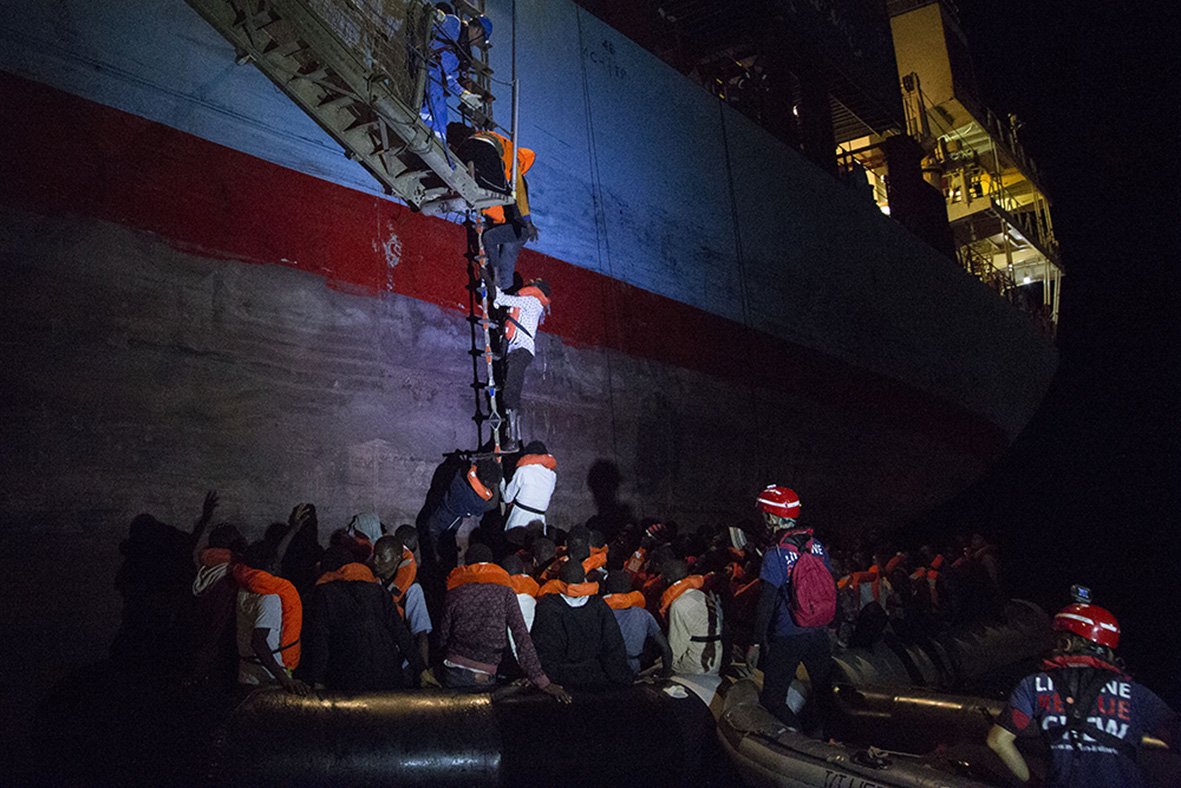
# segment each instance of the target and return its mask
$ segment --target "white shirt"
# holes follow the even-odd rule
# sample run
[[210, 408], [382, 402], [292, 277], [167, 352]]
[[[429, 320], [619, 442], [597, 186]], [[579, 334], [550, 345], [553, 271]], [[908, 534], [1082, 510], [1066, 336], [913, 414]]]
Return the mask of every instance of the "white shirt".
[[[534, 341], [540, 320], [544, 312], [544, 307], [541, 301], [533, 296], [517, 296], [507, 295], [497, 287], [494, 303], [497, 306], [506, 307], [517, 324], [508, 345], [508, 353], [521, 348], [535, 355], [535, 345]], [[506, 329], [511, 324], [506, 321]]]
[[[556, 484], [556, 472], [540, 464], [528, 464], [517, 468], [507, 485], [502, 481], [502, 500], [506, 503], [520, 503], [530, 508], [526, 509], [516, 506], [511, 507], [505, 522], [505, 530], [517, 527], [524, 527], [534, 520], [545, 522], [544, 512], [548, 509]], [[536, 509], [544, 514], [538, 514], [528, 509]]]
[[[536, 599], [532, 596], [528, 594], [517, 594], [516, 597], [527, 629], [531, 631], [535, 616], [536, 603]], [[508, 639], [514, 658], [517, 658], [517, 650], [511, 630], [508, 633]]]
[[241, 590], [237, 593], [236, 637], [239, 660], [238, 682], [242, 684], [249, 685], [274, 684], [274, 678], [268, 670], [256, 660], [253, 646], [253, 633], [256, 628], [267, 629], [267, 646], [273, 651], [279, 648], [282, 617], [280, 596], [274, 594], [260, 595]]

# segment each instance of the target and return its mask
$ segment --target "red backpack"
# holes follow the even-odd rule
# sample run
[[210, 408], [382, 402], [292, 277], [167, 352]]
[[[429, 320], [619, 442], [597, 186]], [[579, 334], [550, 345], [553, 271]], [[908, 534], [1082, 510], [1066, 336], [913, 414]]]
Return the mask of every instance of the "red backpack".
[[836, 616], [837, 596], [835, 580], [821, 557], [812, 553], [812, 542], [810, 538], [803, 546], [798, 548], [798, 557], [790, 571], [790, 612], [793, 621], [800, 627], [826, 627]]

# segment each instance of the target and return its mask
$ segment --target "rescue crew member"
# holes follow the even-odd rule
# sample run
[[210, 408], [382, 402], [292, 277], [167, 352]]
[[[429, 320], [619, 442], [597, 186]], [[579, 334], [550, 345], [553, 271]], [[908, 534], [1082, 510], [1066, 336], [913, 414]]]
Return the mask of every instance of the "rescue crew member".
[[[1026, 783], [1030, 778], [1029, 766], [1015, 745], [1016, 737], [1040, 737], [1049, 747], [1050, 762], [1045, 784], [1049, 786], [1147, 786], [1147, 777], [1136, 756], [1145, 735], [1158, 737], [1175, 750], [1180, 732], [1178, 715], [1150, 690], [1135, 682], [1120, 667], [1114, 651], [1119, 645], [1120, 629], [1116, 618], [1107, 610], [1080, 600], [1056, 613], [1052, 626], [1057, 635], [1054, 649], [1040, 671], [1023, 679], [1010, 696], [1009, 702], [989, 732], [987, 742], [1018, 780]], [[1089, 591], [1075, 598], [1089, 599]]]
[[[505, 523], [506, 533], [516, 528], [526, 528], [532, 521], [539, 520], [544, 526], [546, 513], [556, 484], [556, 459], [550, 454], [542, 441], [531, 441], [524, 448], [524, 455], [518, 459], [511, 479], [507, 484], [501, 481], [501, 499], [508, 507]], [[520, 531], [521, 537], [509, 537], [510, 543], [522, 544], [524, 531]]]
[[811, 530], [796, 527], [802, 506], [799, 496], [790, 488], [774, 485], [763, 490], [755, 501], [775, 539], [774, 545], [764, 556], [760, 572], [762, 587], [758, 603], [752, 644], [747, 655], [748, 664], [758, 664], [763, 649], [761, 665], [764, 675], [764, 683], [759, 702], [792, 730], [799, 730], [800, 720], [787, 704], [788, 691], [801, 661], [807, 670], [822, 722], [827, 722], [831, 696], [831, 648], [825, 627], [819, 626], [810, 627], [800, 626], [793, 620], [789, 604], [792, 570], [804, 546], [822, 559], [831, 573], [831, 566], [824, 545], [812, 536]]

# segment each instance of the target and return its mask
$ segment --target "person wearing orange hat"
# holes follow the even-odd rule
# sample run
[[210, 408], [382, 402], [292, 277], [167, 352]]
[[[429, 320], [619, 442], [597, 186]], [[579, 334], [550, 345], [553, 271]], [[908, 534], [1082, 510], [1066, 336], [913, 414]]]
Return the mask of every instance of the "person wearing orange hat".
[[1072, 589], [1075, 601], [1054, 616], [1055, 647], [1038, 672], [1024, 678], [1013, 691], [1008, 703], [989, 732], [986, 742], [1018, 780], [1028, 783], [1031, 770], [1015, 744], [1017, 737], [1039, 737], [1050, 747], [1046, 786], [1147, 786], [1148, 779], [1136, 756], [1145, 735], [1156, 736], [1175, 749], [1181, 729], [1177, 714], [1152, 692], [1128, 677], [1115, 654], [1121, 636], [1118, 621], [1110, 611], [1091, 603], [1089, 589], [1077, 586]]

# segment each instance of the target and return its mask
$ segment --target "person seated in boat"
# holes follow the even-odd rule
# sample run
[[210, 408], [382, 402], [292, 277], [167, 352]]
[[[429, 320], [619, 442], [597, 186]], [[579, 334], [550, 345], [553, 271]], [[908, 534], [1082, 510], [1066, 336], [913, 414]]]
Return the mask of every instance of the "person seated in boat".
[[[516, 553], [510, 553], [502, 558], [498, 563], [508, 573], [510, 582], [517, 599], [527, 628], [531, 630], [533, 625], [536, 603], [536, 598], [540, 588], [538, 582], [525, 572], [524, 563]], [[517, 648], [510, 630], [508, 635], [510, 648], [513, 658], [517, 659]], [[502, 663], [501, 675], [512, 674], [512, 665], [505, 667]]]
[[[819, 623], [809, 620], [797, 622], [791, 601], [793, 597], [792, 587], [798, 574], [796, 565], [806, 553], [820, 558], [827, 570], [834, 616], [836, 605], [836, 592], [826, 548], [808, 529], [797, 527], [801, 506], [800, 497], [790, 488], [774, 485], [764, 489], [755, 502], [775, 540], [764, 556], [760, 572], [762, 583], [756, 614], [752, 644], [748, 650], [747, 664], [760, 666], [765, 674], [760, 703], [789, 728], [799, 731], [800, 721], [787, 703], [788, 690], [802, 661], [807, 671], [821, 722], [827, 724], [830, 716], [832, 661], [827, 626], [830, 621]], [[816, 565], [809, 559], [800, 568]]]
[[288, 692], [301, 695], [307, 694], [308, 688], [305, 683], [292, 677], [292, 671], [300, 665], [301, 653], [300, 643], [303, 607], [298, 593], [291, 582], [272, 574], [275, 557], [274, 545], [262, 540], [246, 548], [241, 561], [231, 565], [230, 572], [238, 589], [236, 601], [236, 642], [239, 660], [238, 669], [238, 682], [241, 687], [252, 689], [262, 686], [278, 685]]
[[620, 569], [609, 573], [606, 580], [606, 593], [603, 599], [612, 612], [620, 629], [627, 654], [628, 664], [633, 672], [639, 673], [642, 667], [641, 660], [649, 641], [661, 653], [661, 676], [666, 678], [672, 674], [673, 658], [669, 643], [655, 617], [645, 609], [645, 601], [641, 592], [633, 590], [631, 573]]
[[[442, 499], [427, 520], [423, 549], [427, 560], [434, 564], [441, 564], [440, 543], [446, 533], [458, 530], [465, 518], [482, 515], [495, 506], [494, 493], [502, 478], [501, 467], [496, 460], [485, 457], [456, 473]], [[448, 555], [449, 563], [454, 563], [453, 557]]]
[[540, 581], [547, 579], [546, 575], [550, 568], [558, 560], [557, 548], [553, 540], [547, 537], [542, 536], [535, 539], [530, 546], [530, 550], [532, 557], [533, 568], [531, 573], [534, 578]]
[[586, 582], [585, 571], [580, 561], [570, 560], [563, 564], [558, 578], [543, 584], [538, 601], [532, 634], [543, 667], [548, 675], [568, 686], [586, 689], [598, 689], [631, 684], [635, 676], [627, 663], [627, 652], [620, 629], [611, 610], [598, 594], [598, 584]]
[[722, 601], [704, 575], [690, 574], [685, 560], [674, 559], [664, 562], [661, 572], [668, 584], [661, 596], [660, 611], [668, 624], [668, 640], [672, 656], [672, 670], [679, 674], [718, 674], [725, 665], [725, 658], [728, 652], [723, 636], [724, 619]]
[[1007, 705], [990, 730], [986, 742], [1021, 783], [1029, 782], [1031, 770], [1015, 744], [1018, 737], [1040, 738], [1050, 749], [1045, 786], [1147, 786], [1147, 775], [1136, 759], [1144, 735], [1156, 736], [1175, 750], [1181, 740], [1181, 725], [1177, 714], [1150, 690], [1129, 678], [1115, 655], [1120, 636], [1119, 622], [1108, 610], [1089, 603], [1090, 592], [1081, 588], [1075, 603], [1056, 613], [1052, 625], [1056, 635], [1055, 648], [1038, 672], [1024, 678], [1013, 691]]
[[491, 548], [482, 544], [473, 544], [466, 550], [467, 565], [455, 569], [449, 574], [439, 635], [444, 655], [444, 684], [449, 687], [467, 689], [491, 689], [495, 682], [498, 667], [508, 650], [510, 631], [517, 648], [518, 663], [527, 678], [538, 688], [562, 702], [569, 702], [570, 698], [560, 685], [553, 682], [542, 667], [508, 572], [494, 563]]
[[399, 526], [393, 535], [388, 534], [380, 538], [374, 546], [373, 572], [392, 600], [415, 642], [422, 664], [429, 665], [429, 636], [432, 631], [432, 624], [421, 584], [417, 582], [416, 564], [412, 545], [417, 546], [417, 533], [412, 525]]
[[355, 560], [356, 556], [344, 547], [332, 547], [321, 558], [322, 573], [308, 599], [302, 636], [303, 652], [299, 674], [310, 685], [341, 691], [356, 692], [396, 689], [408, 686], [402, 668], [403, 660], [410, 662], [412, 683], [438, 684], [428, 671], [408, 630], [397, 612], [393, 601], [368, 566]]

